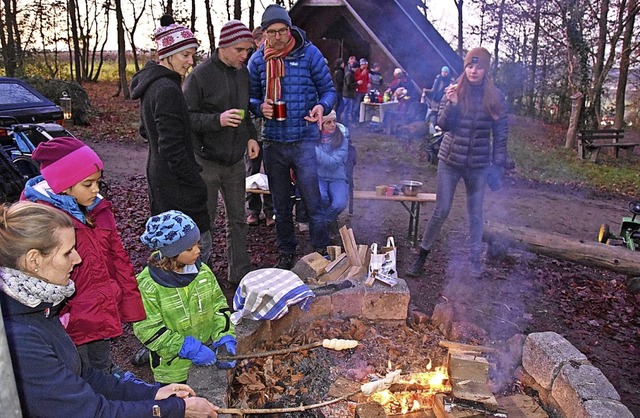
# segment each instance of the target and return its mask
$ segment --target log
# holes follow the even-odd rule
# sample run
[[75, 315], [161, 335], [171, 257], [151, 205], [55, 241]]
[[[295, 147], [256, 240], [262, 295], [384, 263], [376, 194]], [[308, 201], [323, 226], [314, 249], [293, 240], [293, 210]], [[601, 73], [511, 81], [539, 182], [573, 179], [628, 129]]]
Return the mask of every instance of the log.
[[558, 259], [571, 261], [585, 266], [603, 268], [633, 276], [640, 275], [640, 252], [631, 251], [625, 247], [618, 247], [600, 243], [596, 241], [587, 242], [556, 233], [537, 230], [526, 227], [509, 226], [493, 222], [485, 221], [483, 239], [487, 243], [517, 248]]

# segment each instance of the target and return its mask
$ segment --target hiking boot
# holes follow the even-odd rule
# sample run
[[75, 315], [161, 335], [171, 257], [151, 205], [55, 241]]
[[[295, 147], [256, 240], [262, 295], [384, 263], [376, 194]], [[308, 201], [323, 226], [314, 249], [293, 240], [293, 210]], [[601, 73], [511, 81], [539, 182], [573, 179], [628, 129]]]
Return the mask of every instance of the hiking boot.
[[137, 366], [141, 367], [139, 366], [149, 365], [150, 359], [150, 353], [147, 347], [141, 347], [132, 357], [130, 361], [133, 365]]
[[247, 217], [246, 222], [249, 226], [257, 226], [259, 223], [259, 217], [253, 214], [249, 214]]
[[473, 278], [478, 278], [482, 275], [483, 271], [483, 268], [482, 263], [479, 257], [471, 257], [469, 260], [469, 268], [470, 276]]
[[273, 214], [269, 214], [271, 215], [265, 215], [265, 222], [267, 227], [273, 227], [275, 224], [275, 219]]
[[294, 254], [282, 253], [280, 253], [278, 257], [278, 261], [274, 267], [279, 269], [290, 270], [294, 265]]
[[424, 271], [424, 264], [428, 255], [430, 251], [429, 250], [425, 250], [421, 248], [418, 257], [405, 273], [406, 276], [414, 278], [420, 276]]

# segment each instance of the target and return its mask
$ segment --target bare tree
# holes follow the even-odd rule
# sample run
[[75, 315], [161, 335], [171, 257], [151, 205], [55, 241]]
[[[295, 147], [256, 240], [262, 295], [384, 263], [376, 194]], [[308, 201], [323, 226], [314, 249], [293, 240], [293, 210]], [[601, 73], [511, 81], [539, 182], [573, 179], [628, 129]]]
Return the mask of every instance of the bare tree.
[[126, 100], [130, 99], [130, 95], [126, 73], [126, 47], [123, 20], [124, 22], [121, 0], [114, 0], [117, 24], [117, 34], [118, 50], [117, 54], [118, 58], [119, 90], [123, 91], [123, 96]]
[[147, 0], [143, 0], [142, 4], [139, 10], [137, 10], [137, 2], [134, 0], [129, 0], [129, 7], [132, 13], [133, 17], [133, 21], [131, 24], [127, 24], [126, 18], [123, 22], [124, 27], [126, 31], [131, 47], [135, 70], [136, 72], [140, 70], [140, 66], [138, 61], [137, 48], [135, 41], [135, 34], [137, 30], [139, 24], [145, 12]]
[[614, 128], [620, 129], [624, 127], [626, 87], [628, 79], [631, 53], [633, 48], [632, 42], [633, 32], [635, 21], [639, 11], [639, 6], [637, 0], [628, 0], [627, 7], [626, 20], [624, 24], [624, 30], [621, 55], [617, 88], [615, 102], [615, 111]]
[[206, 25], [207, 31], [207, 35], [210, 47], [210, 53], [213, 53], [215, 46], [215, 38], [213, 22], [211, 12], [211, 4], [210, 0], [205, 0]]
[[17, 22], [17, 7], [15, 1], [9, 0], [3, 0], [3, 15], [0, 15], [0, 38], [2, 49], [2, 55], [6, 74], [11, 77], [15, 76], [16, 69], [19, 65], [18, 52], [17, 54], [18, 47], [16, 38], [18, 34]]
[[458, 31], [458, 44], [457, 51], [461, 58], [464, 54], [463, 47], [463, 6], [464, 0], [454, 0], [454, 3], [457, 9]]

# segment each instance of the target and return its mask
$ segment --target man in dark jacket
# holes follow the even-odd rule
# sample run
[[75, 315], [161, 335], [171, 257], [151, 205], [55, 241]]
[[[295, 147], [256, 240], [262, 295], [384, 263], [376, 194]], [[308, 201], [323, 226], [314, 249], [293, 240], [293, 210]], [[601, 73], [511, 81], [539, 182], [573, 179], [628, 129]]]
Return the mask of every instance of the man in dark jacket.
[[[325, 252], [329, 239], [326, 222], [323, 215], [318, 180], [315, 147], [318, 140], [323, 116], [331, 111], [336, 99], [336, 94], [328, 67], [319, 49], [308, 41], [303, 31], [292, 25], [289, 15], [283, 7], [273, 4], [268, 6], [262, 16], [261, 27], [266, 35], [265, 42], [249, 61], [248, 67], [250, 75], [251, 107], [253, 113], [266, 118], [263, 134], [264, 161], [274, 204], [276, 219], [276, 236], [279, 253], [277, 268], [290, 269], [293, 265], [297, 245], [292, 214], [291, 185], [291, 170], [310, 219], [310, 241], [317, 251]], [[274, 105], [275, 101], [283, 101], [285, 105], [279, 104], [274, 118]]]
[[245, 63], [253, 47], [253, 35], [242, 22], [235, 20], [225, 24], [221, 30], [217, 49], [209, 58], [195, 68], [185, 81], [183, 90], [191, 117], [192, 133], [197, 162], [203, 169], [202, 175], [208, 187], [208, 207], [213, 229], [217, 211], [218, 193], [221, 192], [225, 208], [227, 234], [228, 281], [238, 283], [251, 269], [251, 261], [247, 252], [247, 225], [245, 219], [245, 170], [244, 155], [246, 150], [250, 159], [256, 158], [259, 152], [256, 131], [248, 113], [249, 101], [249, 77]]

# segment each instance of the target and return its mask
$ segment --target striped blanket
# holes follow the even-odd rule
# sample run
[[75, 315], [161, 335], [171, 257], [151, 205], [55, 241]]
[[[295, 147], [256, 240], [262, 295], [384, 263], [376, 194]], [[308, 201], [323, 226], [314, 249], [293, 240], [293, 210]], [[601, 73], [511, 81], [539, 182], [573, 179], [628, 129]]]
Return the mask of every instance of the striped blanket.
[[237, 325], [243, 317], [255, 320], [275, 320], [288, 313], [289, 306], [301, 303], [301, 309], [308, 310], [315, 295], [305, 283], [293, 272], [275, 268], [267, 268], [253, 271], [247, 274], [240, 282], [233, 299], [233, 307], [235, 312], [231, 315], [231, 321]]

